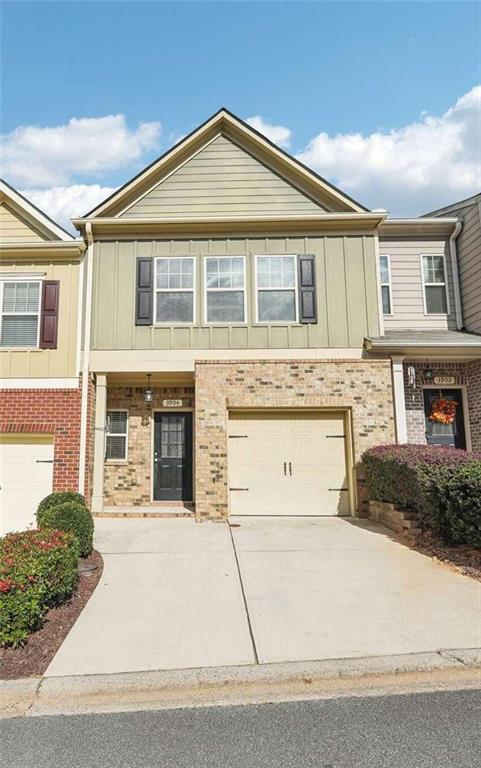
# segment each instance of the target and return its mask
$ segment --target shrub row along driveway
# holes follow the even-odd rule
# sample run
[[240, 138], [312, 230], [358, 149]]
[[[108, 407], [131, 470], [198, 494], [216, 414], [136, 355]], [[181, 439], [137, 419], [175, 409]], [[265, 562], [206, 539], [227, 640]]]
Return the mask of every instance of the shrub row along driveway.
[[191, 520], [97, 519], [96, 546], [103, 554], [105, 566], [99, 586], [46, 673], [51, 676], [242, 664], [321, 659], [418, 652], [481, 646], [481, 585], [442, 566], [394, 541], [385, 530], [365, 521], [300, 517], [296, 518], [233, 518], [238, 528], [222, 523], [197, 524]]

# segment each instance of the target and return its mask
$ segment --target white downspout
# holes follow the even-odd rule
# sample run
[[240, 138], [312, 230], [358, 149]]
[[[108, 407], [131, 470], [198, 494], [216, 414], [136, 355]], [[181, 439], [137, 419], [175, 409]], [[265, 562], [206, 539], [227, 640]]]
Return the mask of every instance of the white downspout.
[[86, 450], [87, 442], [88, 426], [87, 422], [88, 412], [89, 372], [89, 359], [91, 324], [92, 292], [93, 278], [93, 242], [92, 226], [89, 221], [86, 226], [87, 251], [86, 255], [87, 267], [87, 273], [85, 299], [85, 312], [82, 379], [81, 406], [80, 439], [79, 474], [79, 478], [78, 485], [79, 493], [84, 494], [85, 488]]
[[408, 443], [405, 397], [403, 368], [404, 356], [391, 355], [392, 365], [392, 374], [394, 401], [395, 422], [396, 430], [396, 443], [401, 444]]
[[458, 220], [452, 233], [450, 236], [449, 241], [451, 264], [453, 280], [455, 306], [456, 324], [458, 330], [461, 330], [464, 326], [460, 288], [457, 252], [456, 240], [462, 228], [462, 222]]

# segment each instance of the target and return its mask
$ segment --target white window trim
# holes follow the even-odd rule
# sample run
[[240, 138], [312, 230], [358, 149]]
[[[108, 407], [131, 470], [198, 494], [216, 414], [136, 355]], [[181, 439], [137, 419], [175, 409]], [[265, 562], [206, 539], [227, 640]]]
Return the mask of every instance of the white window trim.
[[[298, 254], [287, 253], [285, 254], [256, 254], [254, 258], [255, 262], [255, 324], [265, 326], [276, 326], [299, 325], [299, 300], [298, 277]], [[259, 288], [258, 283], [258, 258], [267, 257], [271, 258], [280, 257], [290, 257], [294, 259], [295, 265], [294, 274], [295, 278], [294, 283], [294, 288]], [[259, 290], [286, 291], [290, 291], [294, 290], [295, 294], [295, 320], [287, 321], [270, 321], [268, 322], [259, 320], [259, 304], [258, 300]]]
[[[11, 350], [17, 351], [26, 350], [36, 350], [40, 349], [40, 332], [42, 305], [42, 294], [43, 282], [42, 277], [37, 273], [24, 273], [16, 276], [12, 272], [7, 275], [0, 274], [0, 351]], [[4, 286], [5, 282], [27, 282], [38, 283], [39, 287], [39, 295], [37, 317], [37, 329], [36, 344], [29, 346], [14, 346], [2, 345], [1, 341], [3, 329], [3, 318], [4, 314], [9, 315], [12, 313], [3, 313], [3, 302]], [[36, 313], [26, 312], [15, 312], [13, 316], [31, 316]]]
[[[390, 312], [383, 312], [384, 316], [394, 316], [393, 297], [392, 283], [391, 260], [391, 254], [380, 254], [379, 259], [379, 276], [381, 289], [387, 286], [389, 291]], [[381, 259], [387, 259], [388, 271], [388, 277], [389, 283], [382, 282], [381, 273]], [[381, 291], [381, 309], [382, 307], [382, 289]]]
[[[154, 274], [153, 297], [154, 305], [153, 309], [154, 313], [154, 327], [191, 327], [196, 325], [197, 305], [197, 260], [195, 256], [185, 255], [159, 256], [154, 257]], [[182, 288], [176, 289], [157, 289], [157, 262], [166, 259], [191, 259], [193, 263], [193, 289]], [[187, 292], [192, 290], [193, 296], [193, 312], [192, 321], [164, 322], [157, 320], [157, 293], [166, 293]]]
[[[216, 255], [210, 254], [203, 257], [203, 280], [204, 284], [203, 288], [204, 310], [204, 325], [209, 326], [244, 326], [248, 325], [247, 305], [246, 270], [246, 259], [245, 255], [226, 254], [222, 255]], [[208, 320], [208, 313], [207, 296], [208, 292], [238, 292], [241, 288], [208, 288], [207, 283], [207, 261], [210, 259], [221, 259], [224, 258], [241, 258], [243, 263], [243, 285], [242, 289], [243, 293], [244, 319], [241, 321], [227, 321], [221, 322]]]
[[[450, 316], [450, 305], [448, 285], [448, 275], [447, 270], [446, 257], [444, 253], [420, 253], [420, 263], [423, 298], [424, 315], [428, 317], [439, 317], [444, 318]], [[427, 313], [426, 294], [426, 286], [439, 286], [444, 285], [446, 300], [446, 305], [447, 309], [446, 313]], [[444, 283], [425, 283], [423, 261], [424, 257], [440, 257], [443, 259], [444, 279]]]
[[[129, 410], [124, 408], [106, 408], [106, 428], [107, 426], [107, 418], [109, 413], [114, 412], [124, 413], [127, 415], [126, 424], [126, 433], [112, 433], [105, 431], [105, 464], [112, 464], [125, 463], [128, 461], [129, 445]], [[125, 456], [121, 459], [107, 458], [107, 441], [109, 436], [118, 437], [126, 437], [125, 450]]]

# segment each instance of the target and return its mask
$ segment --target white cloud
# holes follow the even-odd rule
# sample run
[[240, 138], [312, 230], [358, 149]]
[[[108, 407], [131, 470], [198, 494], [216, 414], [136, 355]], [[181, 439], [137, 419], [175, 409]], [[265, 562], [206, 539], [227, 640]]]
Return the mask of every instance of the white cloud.
[[267, 122], [260, 116], [254, 116], [246, 119], [246, 122], [273, 142], [283, 148], [289, 147], [291, 142], [291, 131], [289, 128], [279, 125], [274, 125]]
[[97, 185], [87, 185], [80, 184], [76, 185], [55, 187], [48, 189], [25, 189], [20, 192], [51, 218], [69, 231], [73, 231], [70, 219], [84, 215], [114, 192], [116, 188]]
[[329, 135], [325, 132], [319, 133], [297, 157], [357, 199], [372, 207], [385, 207], [396, 215], [416, 215], [481, 191], [481, 86], [477, 86], [463, 96], [440, 117], [423, 113], [418, 121], [386, 132], [377, 132], [367, 135], [356, 133]]
[[128, 128], [124, 114], [93, 118], [71, 118], [67, 124], [52, 127], [22, 126], [1, 137], [2, 157], [1, 166], [2, 174], [15, 186], [49, 187], [71, 184], [79, 175], [98, 177], [110, 171], [119, 169], [141, 159], [143, 154], [157, 146], [162, 126], [158, 122], [140, 123], [136, 129]]

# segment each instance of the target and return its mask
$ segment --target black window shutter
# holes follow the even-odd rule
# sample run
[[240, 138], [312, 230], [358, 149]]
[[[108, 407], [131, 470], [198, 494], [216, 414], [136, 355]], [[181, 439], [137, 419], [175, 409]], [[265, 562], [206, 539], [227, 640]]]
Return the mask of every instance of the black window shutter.
[[317, 303], [316, 292], [315, 269], [315, 259], [314, 255], [303, 255], [298, 257], [299, 287], [299, 318], [300, 322], [305, 324], [317, 322]]
[[42, 285], [42, 297], [40, 327], [40, 348], [45, 349], [57, 349], [58, 321], [59, 293], [59, 281], [44, 281]]
[[135, 325], [152, 325], [153, 319], [153, 258], [137, 258], [136, 289], [136, 306]]

